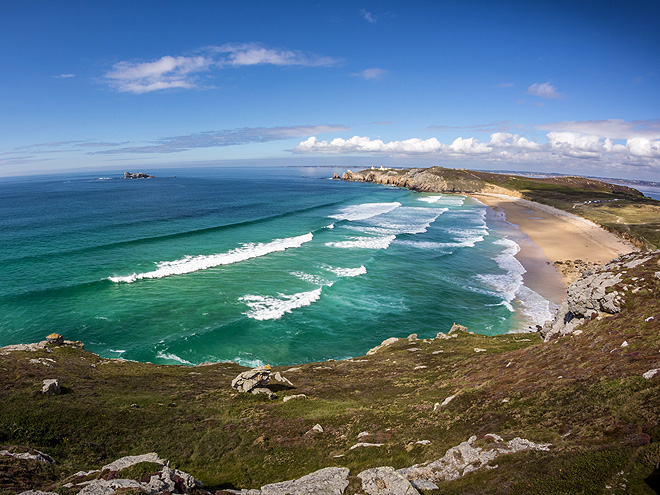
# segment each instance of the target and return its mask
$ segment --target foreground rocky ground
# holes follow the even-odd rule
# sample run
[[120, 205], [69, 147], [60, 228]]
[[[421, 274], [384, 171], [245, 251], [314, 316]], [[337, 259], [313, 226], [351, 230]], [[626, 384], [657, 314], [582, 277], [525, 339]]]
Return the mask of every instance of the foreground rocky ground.
[[361, 358], [267, 369], [269, 381], [258, 379], [253, 385], [268, 392], [253, 394], [235, 378], [248, 369], [229, 362], [193, 367], [156, 365], [99, 358], [74, 343], [47, 343], [0, 349], [0, 493], [19, 493], [32, 489], [68, 494], [153, 493], [243, 493], [253, 495], [312, 493], [426, 493], [658, 493], [660, 480], [660, 252], [633, 254], [585, 275], [574, 284], [558, 321], [538, 333], [485, 337], [478, 334], [479, 329], [440, 329], [436, 338], [418, 339], [411, 329], [391, 329], [400, 336]]

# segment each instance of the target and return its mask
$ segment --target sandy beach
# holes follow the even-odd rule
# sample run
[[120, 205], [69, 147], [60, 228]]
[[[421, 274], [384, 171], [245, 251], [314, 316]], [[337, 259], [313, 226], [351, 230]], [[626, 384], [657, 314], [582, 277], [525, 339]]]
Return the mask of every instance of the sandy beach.
[[621, 254], [635, 251], [634, 246], [587, 220], [555, 208], [522, 199], [504, 195], [483, 193], [470, 195], [489, 206], [504, 213], [507, 221], [515, 225], [528, 236], [531, 242], [521, 243], [521, 251], [516, 256], [527, 271], [524, 277], [527, 285], [538, 293], [555, 302], [563, 297], [565, 288], [571, 280], [562, 276], [552, 264], [557, 261], [574, 260], [596, 263], [604, 263]]

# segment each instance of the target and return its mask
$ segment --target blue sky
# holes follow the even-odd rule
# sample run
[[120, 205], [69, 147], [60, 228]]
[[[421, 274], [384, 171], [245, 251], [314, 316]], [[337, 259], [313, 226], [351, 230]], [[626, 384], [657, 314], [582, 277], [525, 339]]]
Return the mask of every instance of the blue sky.
[[300, 164], [335, 165], [445, 166], [486, 169], [529, 170], [660, 180], [660, 1], [543, 2], [477, 1], [165, 1], [54, 1], [6, 0], [0, 3], [0, 43], [4, 69], [0, 84], [0, 176], [95, 168], [102, 170], [146, 170], [163, 166]]

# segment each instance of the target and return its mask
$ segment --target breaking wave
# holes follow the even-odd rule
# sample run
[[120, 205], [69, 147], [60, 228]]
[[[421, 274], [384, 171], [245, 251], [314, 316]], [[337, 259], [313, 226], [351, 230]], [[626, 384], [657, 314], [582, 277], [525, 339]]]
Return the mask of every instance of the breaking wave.
[[133, 273], [132, 275], [107, 277], [113, 282], [118, 283], [131, 283], [141, 279], [156, 279], [163, 278], [168, 276], [186, 274], [218, 266], [231, 264], [266, 255], [271, 253], [299, 247], [303, 244], [313, 239], [313, 233], [289, 238], [277, 239], [267, 243], [248, 243], [224, 253], [211, 255], [189, 256], [179, 260], [157, 263], [157, 270], [141, 273]]
[[387, 235], [389, 236], [377, 237], [354, 237], [349, 240], [343, 241], [328, 242], [324, 245], [331, 247], [349, 249], [387, 249], [396, 236], [394, 235]]
[[343, 220], [352, 221], [363, 220], [389, 212], [401, 206], [401, 203], [397, 202], [390, 203], [367, 203], [347, 206], [343, 208], [337, 213], [333, 215], [329, 217], [339, 220]]
[[258, 320], [271, 320], [281, 318], [284, 314], [289, 313], [298, 308], [310, 305], [321, 298], [322, 287], [319, 288], [311, 291], [288, 295], [280, 294], [279, 298], [270, 296], [250, 295], [242, 296], [239, 300], [247, 305], [251, 309], [244, 314], [250, 318]]

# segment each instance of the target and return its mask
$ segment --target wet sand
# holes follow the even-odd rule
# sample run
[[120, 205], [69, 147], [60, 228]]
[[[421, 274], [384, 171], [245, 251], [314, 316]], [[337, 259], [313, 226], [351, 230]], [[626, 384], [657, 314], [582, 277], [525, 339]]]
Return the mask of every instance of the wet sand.
[[507, 221], [515, 225], [528, 236], [531, 242], [521, 242], [521, 249], [516, 257], [527, 271], [524, 277], [526, 285], [548, 299], [554, 302], [564, 297], [564, 291], [570, 280], [561, 276], [552, 263], [557, 261], [576, 260], [597, 263], [604, 263], [623, 253], [627, 253], [635, 250], [633, 245], [604, 230], [592, 222], [552, 207], [505, 195], [483, 193], [469, 195], [495, 209], [503, 211]]

